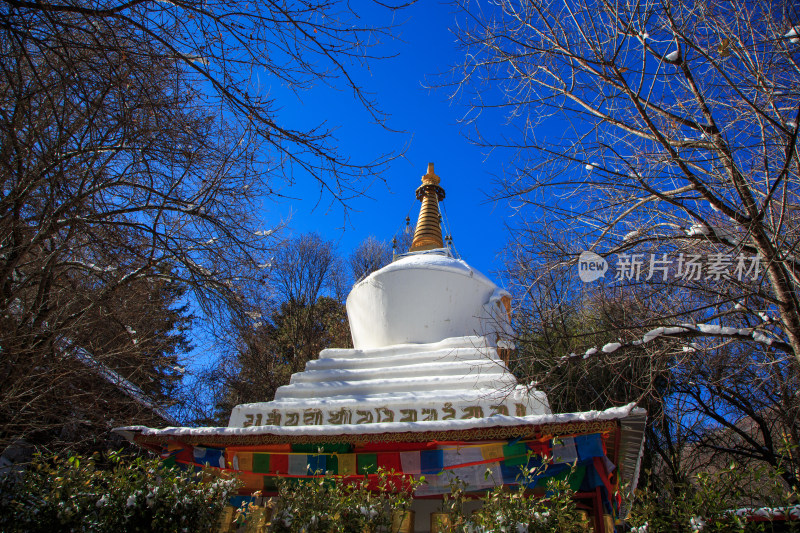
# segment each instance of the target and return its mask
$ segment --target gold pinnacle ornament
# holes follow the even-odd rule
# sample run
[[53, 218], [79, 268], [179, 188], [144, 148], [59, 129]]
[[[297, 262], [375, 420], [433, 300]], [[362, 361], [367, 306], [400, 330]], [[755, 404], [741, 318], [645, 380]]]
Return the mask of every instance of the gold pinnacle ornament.
[[422, 178], [422, 185], [416, 189], [416, 198], [422, 202], [418, 219], [410, 251], [422, 251], [444, 247], [440, 223], [441, 217], [439, 211], [438, 202], [445, 198], [445, 190], [439, 186], [440, 178], [434, 172], [434, 164], [429, 162], [427, 172]]

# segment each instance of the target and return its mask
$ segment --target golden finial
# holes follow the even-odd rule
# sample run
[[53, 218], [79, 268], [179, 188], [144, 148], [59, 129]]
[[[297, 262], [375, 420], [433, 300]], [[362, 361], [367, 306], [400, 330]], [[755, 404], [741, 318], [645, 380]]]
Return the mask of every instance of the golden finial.
[[445, 198], [445, 190], [439, 186], [440, 178], [434, 172], [434, 164], [429, 162], [426, 174], [422, 178], [422, 184], [416, 191], [416, 196], [422, 203], [410, 251], [421, 251], [444, 247], [441, 229], [438, 202]]
[[427, 173], [422, 177], [422, 181], [423, 185], [437, 185], [441, 182], [439, 176], [434, 173], [434, 163], [429, 161], [427, 169]]

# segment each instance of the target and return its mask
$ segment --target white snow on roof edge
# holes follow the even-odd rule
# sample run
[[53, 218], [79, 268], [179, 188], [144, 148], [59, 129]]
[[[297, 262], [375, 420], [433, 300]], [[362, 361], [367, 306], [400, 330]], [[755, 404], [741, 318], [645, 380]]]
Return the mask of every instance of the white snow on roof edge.
[[645, 409], [636, 407], [635, 402], [624, 406], [611, 408], [601, 411], [593, 411], [522, 416], [510, 416], [496, 415], [486, 418], [459, 420], [449, 420], [361, 424], [298, 426], [253, 426], [245, 428], [219, 427], [169, 427], [162, 429], [149, 428], [145, 426], [126, 426], [113, 429], [115, 433], [121, 434], [130, 440], [134, 435], [186, 437], [280, 435], [289, 437], [296, 436], [317, 436], [351, 434], [355, 435], [439, 431], [454, 431], [467, 429], [581, 422], [622, 419], [631, 415], [646, 415]]

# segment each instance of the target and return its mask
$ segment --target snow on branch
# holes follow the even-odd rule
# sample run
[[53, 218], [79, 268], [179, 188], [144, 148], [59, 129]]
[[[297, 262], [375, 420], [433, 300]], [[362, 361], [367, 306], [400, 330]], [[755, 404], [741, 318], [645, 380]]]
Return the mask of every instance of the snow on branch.
[[791, 352], [791, 346], [787, 343], [770, 337], [755, 328], [739, 328], [699, 323], [701, 324], [683, 324], [676, 326], [654, 328], [646, 333], [639, 339], [627, 343], [619, 342], [610, 342], [601, 347], [591, 347], [582, 354], [573, 353], [561, 357], [561, 361], [577, 358], [587, 359], [599, 353], [610, 354], [624, 347], [638, 347], [660, 338], [686, 338], [711, 336], [752, 341], [787, 352]]

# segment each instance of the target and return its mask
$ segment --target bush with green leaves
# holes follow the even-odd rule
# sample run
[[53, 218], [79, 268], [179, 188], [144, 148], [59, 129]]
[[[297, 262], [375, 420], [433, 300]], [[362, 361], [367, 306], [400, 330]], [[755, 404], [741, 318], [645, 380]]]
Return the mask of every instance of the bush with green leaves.
[[[240, 482], [215, 474], [213, 470], [198, 472], [166, 466], [157, 459], [130, 458], [113, 452], [108, 457], [37, 458], [21, 472], [9, 472], [0, 477], [0, 532], [124, 532], [149, 531], [172, 532], [216, 532], [221, 514]], [[773, 531], [773, 523], [747, 521], [749, 515], [771, 516], [770, 509], [799, 511], [797, 489], [787, 490], [771, 471], [746, 469], [734, 465], [716, 472], [699, 474], [688, 485], [637, 491], [628, 524], [634, 533]], [[375, 533], [392, 531], [392, 516], [410, 509], [413, 491], [425, 480], [404, 480], [390, 472], [380, 471], [377, 479], [343, 483], [329, 476], [311, 479], [279, 479], [279, 492], [268, 529], [269, 533], [342, 533], [346, 532]], [[463, 506], [470, 497], [459, 480], [452, 482], [450, 493], [443, 496], [441, 510], [450, 513], [450, 530], [459, 533], [575, 533], [587, 530], [567, 479], [550, 479], [542, 495], [525, 488], [547, 468], [547, 464], [534, 468], [521, 468], [519, 486], [499, 486], [482, 494], [479, 510], [467, 516]], [[781, 523], [781, 531], [800, 531], [800, 521]], [[249, 513], [242, 509], [240, 524], [246, 525]], [[751, 499], [750, 510], [736, 512]]]
[[7, 473], [0, 478], [0, 531], [33, 533], [42, 532], [107, 532], [112, 533], [144, 531], [175, 532], [198, 532], [215, 531], [222, 511], [239, 484], [238, 480], [222, 478], [209, 471], [196, 472], [167, 466], [157, 459], [131, 458], [115, 452], [102, 459], [98, 456], [45, 459], [38, 455], [23, 471]]
[[377, 480], [370, 481], [365, 478], [355, 482], [342, 483], [335, 480], [329, 475], [321, 478], [296, 480], [282, 479], [278, 480], [279, 494], [269, 530], [275, 533], [306, 533], [321, 532], [334, 533], [357, 532], [389, 532], [391, 528], [393, 514], [402, 513], [410, 507], [414, 490], [421, 482], [400, 477], [381, 469], [378, 473]]
[[[637, 490], [629, 521], [632, 533], [693, 533], [701, 531], [711, 533], [745, 532], [800, 531], [797, 488], [787, 489], [775, 470], [764, 468], [747, 468], [733, 463], [726, 468], [695, 475], [688, 484]], [[796, 520], [773, 520], [777, 516], [793, 516]], [[759, 517], [760, 521], [748, 520], [748, 517]]]
[[[511, 487], [499, 485], [485, 493], [480, 499], [481, 507], [469, 516], [464, 513], [464, 505], [468, 498], [463, 483], [456, 479], [451, 483], [451, 491], [443, 497], [441, 510], [450, 514], [451, 530], [456, 532], [475, 533], [584, 533], [587, 526], [580, 515], [567, 478], [547, 480], [545, 494], [534, 492], [526, 488], [546, 470], [548, 465], [546, 463], [532, 468], [521, 467], [518, 479], [519, 484]], [[487, 470], [487, 477], [492, 473]]]

